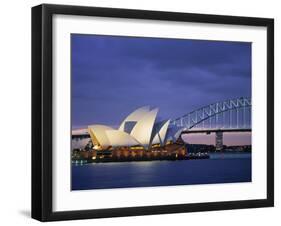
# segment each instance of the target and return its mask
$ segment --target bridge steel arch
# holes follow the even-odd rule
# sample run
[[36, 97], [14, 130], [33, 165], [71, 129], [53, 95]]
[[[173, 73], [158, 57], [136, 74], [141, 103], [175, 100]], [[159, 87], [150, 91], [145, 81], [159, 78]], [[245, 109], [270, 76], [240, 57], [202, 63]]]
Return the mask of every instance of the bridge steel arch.
[[182, 128], [182, 130], [189, 130], [191, 129], [202, 122], [221, 113], [237, 109], [245, 108], [251, 108], [251, 98], [243, 97], [239, 97], [241, 98], [231, 99], [214, 103], [200, 108], [190, 112], [187, 114], [173, 120], [170, 123], [171, 126], [175, 126], [179, 128]]

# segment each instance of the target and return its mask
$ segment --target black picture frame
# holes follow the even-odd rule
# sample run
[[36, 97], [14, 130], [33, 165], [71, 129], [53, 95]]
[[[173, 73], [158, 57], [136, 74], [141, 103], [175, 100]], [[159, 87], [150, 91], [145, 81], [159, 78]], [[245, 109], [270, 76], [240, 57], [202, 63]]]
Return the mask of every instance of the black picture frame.
[[[230, 16], [196, 14], [169, 12], [136, 10], [128, 9], [106, 8], [75, 6], [57, 5], [43, 4], [32, 8], [32, 218], [42, 221], [71, 220], [76, 219], [115, 217], [143, 215], [203, 211], [237, 209], [247, 208], [268, 207], [274, 206], [274, 19]], [[236, 25], [261, 26], [267, 28], [267, 140], [267, 198], [255, 200], [215, 202], [188, 204], [177, 204], [123, 208], [118, 208], [87, 210], [78, 210], [58, 212], [53, 212], [52, 207], [53, 198], [52, 191], [52, 112], [53, 108], [52, 101], [52, 19], [54, 14], [75, 15], [106, 17], [144, 19], [152, 20], [173, 21]]]

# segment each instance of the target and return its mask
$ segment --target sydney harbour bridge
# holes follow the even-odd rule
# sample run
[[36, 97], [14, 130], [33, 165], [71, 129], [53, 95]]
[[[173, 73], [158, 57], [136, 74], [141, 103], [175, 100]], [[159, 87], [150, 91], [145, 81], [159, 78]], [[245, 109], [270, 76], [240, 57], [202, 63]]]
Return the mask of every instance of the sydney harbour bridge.
[[189, 113], [171, 121], [169, 125], [179, 129], [179, 133], [183, 134], [200, 133], [208, 133], [206, 134], [215, 133], [216, 135], [216, 149], [221, 150], [223, 146], [223, 132], [251, 132], [251, 98], [241, 97], [239, 98], [226, 100], [210, 104], [190, 112]]
[[[169, 127], [177, 130], [179, 136], [186, 134], [203, 133], [208, 134], [215, 133], [216, 137], [216, 150], [222, 150], [223, 146], [223, 133], [228, 132], [251, 132], [251, 98], [243, 97], [239, 97], [241, 98], [230, 99], [210, 104], [197, 109], [190, 112], [180, 117], [170, 121]], [[81, 134], [77, 135], [72, 135], [72, 139], [81, 139], [90, 136], [87, 134]]]

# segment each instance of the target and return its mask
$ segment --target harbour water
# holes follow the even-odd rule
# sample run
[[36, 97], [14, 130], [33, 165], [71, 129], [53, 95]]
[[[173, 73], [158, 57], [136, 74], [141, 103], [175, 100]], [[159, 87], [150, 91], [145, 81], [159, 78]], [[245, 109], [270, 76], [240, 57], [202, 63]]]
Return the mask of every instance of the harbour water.
[[98, 163], [84, 164], [72, 164], [72, 190], [102, 189], [111, 188], [140, 187], [159, 186], [185, 185], [200, 184], [223, 183], [246, 182], [251, 182], [251, 153], [231, 154], [219, 154], [211, 154], [209, 159], [188, 160], [168, 161], [156, 161], [134, 162]]

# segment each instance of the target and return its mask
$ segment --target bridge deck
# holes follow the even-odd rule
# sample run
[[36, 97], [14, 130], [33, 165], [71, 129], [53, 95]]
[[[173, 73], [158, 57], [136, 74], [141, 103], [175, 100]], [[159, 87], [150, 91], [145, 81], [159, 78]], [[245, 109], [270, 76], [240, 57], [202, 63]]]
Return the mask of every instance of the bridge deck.
[[250, 132], [253, 130], [249, 128], [239, 128], [235, 129], [237, 128], [232, 129], [226, 128], [224, 129], [198, 129], [182, 131], [182, 134], [195, 133], [206, 133], [223, 132]]
[[[224, 132], [249, 132], [253, 131], [249, 128], [234, 128], [232, 129], [226, 128], [224, 129], [196, 129], [184, 131], [182, 131], [182, 134], [200, 133], [207, 133]], [[90, 135], [88, 134], [73, 134], [72, 137], [72, 139], [75, 139], [90, 138]]]
[[76, 139], [74, 138], [79, 139], [86, 138], [90, 138], [90, 135], [88, 134], [72, 134], [72, 139]]

